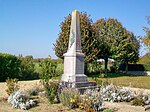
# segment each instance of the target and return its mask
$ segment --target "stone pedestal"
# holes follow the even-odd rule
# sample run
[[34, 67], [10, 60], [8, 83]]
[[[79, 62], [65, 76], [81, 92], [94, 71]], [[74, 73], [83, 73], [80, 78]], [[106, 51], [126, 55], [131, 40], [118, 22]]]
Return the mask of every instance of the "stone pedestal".
[[62, 75], [62, 79], [61, 79], [62, 81], [72, 83], [72, 86], [75, 87], [76, 87], [77, 82], [78, 84], [78, 86], [80, 82], [83, 83], [87, 83], [88, 79], [87, 81], [87, 77], [88, 76], [84, 75], [84, 57], [83, 53], [78, 53], [75, 55], [70, 55], [66, 53], [65, 55], [64, 53], [64, 74]]

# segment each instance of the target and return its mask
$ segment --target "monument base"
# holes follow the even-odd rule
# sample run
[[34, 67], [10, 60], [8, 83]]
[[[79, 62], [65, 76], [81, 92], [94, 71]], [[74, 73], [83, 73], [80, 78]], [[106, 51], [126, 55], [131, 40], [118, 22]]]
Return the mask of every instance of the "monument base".
[[63, 87], [78, 88], [76, 89], [86, 88], [95, 87], [96, 85], [96, 83], [94, 82], [68, 82], [62, 81], [60, 82]]
[[72, 74], [63, 74], [61, 78], [61, 81], [68, 82], [87, 82], [88, 80], [87, 81], [87, 76], [83, 74], [76, 74], [78, 75]]

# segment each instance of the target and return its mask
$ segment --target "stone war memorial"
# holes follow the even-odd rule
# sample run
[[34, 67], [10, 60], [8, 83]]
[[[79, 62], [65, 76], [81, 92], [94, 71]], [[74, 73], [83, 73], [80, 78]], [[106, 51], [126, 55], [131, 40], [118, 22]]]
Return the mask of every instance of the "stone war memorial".
[[72, 17], [70, 30], [69, 43], [67, 52], [64, 55], [64, 74], [62, 75], [61, 82], [69, 87], [76, 87], [74, 88], [83, 87], [87, 87], [92, 86], [95, 84], [91, 82], [88, 82], [87, 77], [84, 73], [84, 54], [82, 53], [81, 46], [82, 48], [81, 44], [80, 29], [80, 25], [79, 12], [76, 10], [75, 9], [72, 13]]

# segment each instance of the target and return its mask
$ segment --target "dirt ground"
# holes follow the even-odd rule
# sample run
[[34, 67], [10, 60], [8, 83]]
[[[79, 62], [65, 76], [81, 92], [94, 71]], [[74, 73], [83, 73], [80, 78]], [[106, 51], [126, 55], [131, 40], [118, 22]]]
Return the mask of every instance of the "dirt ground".
[[[38, 80], [34, 80], [30, 81], [19, 81], [18, 84], [20, 88], [21, 91], [23, 91], [31, 89], [37, 87], [39, 84], [40, 86], [40, 81]], [[3, 97], [8, 97], [7, 92], [6, 94], [6, 90], [7, 88], [6, 83], [0, 83], [0, 98]]]
[[[39, 103], [37, 107], [32, 108], [26, 111], [18, 109], [14, 109], [9, 105], [5, 99], [6, 98], [8, 97], [6, 91], [5, 91], [7, 87], [6, 88], [6, 83], [0, 83], [0, 112], [83, 112], [83, 111], [76, 109], [78, 110], [70, 110], [66, 107], [61, 104], [49, 104], [42, 102]], [[104, 102], [104, 106], [107, 108], [109, 108], [115, 110], [115, 112], [145, 112], [145, 108], [141, 106], [132, 106], [131, 104], [127, 103], [118, 103]], [[32, 81], [21, 81], [19, 82], [20, 90], [28, 90], [39, 86], [40, 85], [40, 81], [38, 80], [34, 80]], [[150, 112], [150, 109], [146, 111], [146, 112]]]
[[146, 112], [150, 112], [150, 109], [146, 111], [145, 110], [145, 108], [141, 106], [132, 106], [131, 104], [123, 102], [119, 103], [117, 103], [105, 102], [104, 104], [106, 105], [104, 106], [113, 110], [116, 110], [116, 112]]

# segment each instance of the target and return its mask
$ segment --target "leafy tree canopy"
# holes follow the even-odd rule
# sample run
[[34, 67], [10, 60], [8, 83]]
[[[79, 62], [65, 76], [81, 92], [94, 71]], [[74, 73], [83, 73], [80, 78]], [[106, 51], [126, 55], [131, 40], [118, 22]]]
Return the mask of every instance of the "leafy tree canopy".
[[[146, 34], [142, 40], [143, 42], [147, 47], [150, 53], [150, 29], [148, 27], [144, 27], [144, 30]], [[146, 17], [147, 20], [147, 22], [150, 26], [150, 16]]]
[[97, 20], [93, 25], [93, 26], [96, 32], [96, 36], [99, 44], [98, 43], [98, 47], [100, 50], [98, 56], [99, 59], [104, 59], [105, 61], [105, 72], [107, 75], [107, 66], [108, 58], [110, 58], [120, 62], [134, 62], [138, 60], [139, 50], [139, 43], [138, 41], [132, 32], [127, 31], [117, 19], [111, 18], [105, 19], [104, 18]]

